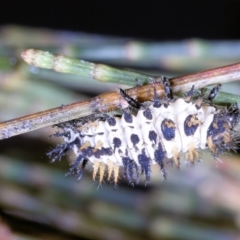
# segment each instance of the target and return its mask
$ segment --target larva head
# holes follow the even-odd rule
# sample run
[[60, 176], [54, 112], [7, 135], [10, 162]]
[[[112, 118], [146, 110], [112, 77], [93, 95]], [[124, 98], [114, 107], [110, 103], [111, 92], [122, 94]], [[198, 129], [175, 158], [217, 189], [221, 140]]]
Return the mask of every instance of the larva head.
[[239, 109], [233, 106], [234, 107], [232, 107], [228, 109], [224, 109], [220, 111], [215, 114], [213, 120], [208, 129], [207, 134], [207, 140], [208, 146], [212, 152], [216, 155], [219, 153], [225, 152], [227, 150], [236, 150], [237, 145], [237, 141], [239, 137], [239, 133], [236, 130], [237, 126], [239, 125], [240, 115]]

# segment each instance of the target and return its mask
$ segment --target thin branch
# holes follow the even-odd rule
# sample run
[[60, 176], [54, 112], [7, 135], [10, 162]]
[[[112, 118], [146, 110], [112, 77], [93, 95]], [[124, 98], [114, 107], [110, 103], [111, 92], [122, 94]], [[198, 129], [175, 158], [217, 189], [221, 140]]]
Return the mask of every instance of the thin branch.
[[176, 77], [171, 79], [171, 81], [172, 87], [174, 92], [183, 92], [187, 91], [194, 85], [196, 89], [198, 89], [206, 87], [210, 85], [214, 85], [219, 83], [223, 84], [224, 83], [232, 82], [240, 80], [240, 63], [236, 63], [231, 65], [230, 65], [212, 69], [193, 74], [185, 75], [181, 77]]
[[[97, 112], [107, 112], [112, 111], [120, 107], [127, 107], [126, 102], [118, 92], [108, 92], [97, 96], [91, 99], [75, 103], [32, 114], [22, 117], [0, 123], [0, 139], [3, 139], [38, 129], [40, 128], [67, 121], [90, 115]], [[147, 101], [153, 99], [154, 93], [153, 89], [155, 88], [157, 92], [160, 96], [163, 95], [163, 90], [161, 82], [157, 82], [149, 85], [145, 85], [133, 88], [127, 90], [127, 93], [140, 102]]]

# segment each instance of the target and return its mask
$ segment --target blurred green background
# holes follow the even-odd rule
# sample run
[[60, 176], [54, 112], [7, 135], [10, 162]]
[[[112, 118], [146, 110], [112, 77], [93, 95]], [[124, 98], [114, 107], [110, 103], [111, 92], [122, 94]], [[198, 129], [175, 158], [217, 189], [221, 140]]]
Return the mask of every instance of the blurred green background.
[[[45, 128], [0, 141], [0, 239], [23, 240], [53, 239], [64, 240], [87, 239], [157, 239], [173, 240], [178, 239], [221, 240], [240, 239], [240, 159], [236, 153], [228, 153], [221, 157], [221, 161], [215, 162], [208, 152], [202, 152], [202, 162], [196, 163], [194, 167], [187, 167], [182, 160], [180, 171], [168, 165], [168, 180], [163, 182], [158, 166], [153, 168], [151, 183], [146, 188], [143, 179], [139, 185], [132, 188], [122, 176], [117, 190], [112, 184], [105, 183], [99, 190], [97, 184], [91, 181], [91, 165], [85, 173], [83, 179], [79, 182], [73, 177], [65, 177], [70, 162], [75, 159], [70, 154], [60, 161], [52, 164], [45, 154], [57, 144], [56, 139], [48, 138], [55, 130], [51, 128]], [[0, 26], [0, 120], [2, 121], [92, 97], [104, 92], [117, 90], [120, 85], [103, 83], [69, 74], [61, 74], [56, 72], [27, 65], [20, 57], [21, 52], [29, 48], [35, 48], [75, 58], [108, 64], [115, 67], [132, 69], [154, 75], [176, 76], [230, 64], [240, 61], [240, 41], [211, 41], [200, 39], [188, 39], [180, 41], [166, 41], [162, 42], [144, 41], [132, 38], [127, 38], [39, 28], [30, 28], [13, 25]], [[224, 85], [223, 90], [239, 95], [239, 83]]]

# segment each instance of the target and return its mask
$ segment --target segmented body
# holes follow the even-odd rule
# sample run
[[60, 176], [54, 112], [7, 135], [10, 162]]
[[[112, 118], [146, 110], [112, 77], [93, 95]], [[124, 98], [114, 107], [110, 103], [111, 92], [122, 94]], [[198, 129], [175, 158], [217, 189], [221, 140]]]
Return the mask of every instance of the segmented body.
[[186, 98], [180, 98], [176, 100], [165, 99], [161, 100], [156, 97], [152, 103], [142, 106], [138, 109], [137, 114], [132, 114], [126, 110], [122, 110], [122, 116], [115, 116], [105, 115], [104, 119], [98, 119], [84, 123], [75, 121], [74, 123], [69, 122], [61, 127], [63, 132], [57, 135], [64, 138], [64, 144], [59, 146], [49, 153], [55, 160], [65, 154], [68, 150], [72, 149], [77, 157], [76, 161], [72, 166], [69, 173], [77, 169], [80, 178], [87, 159], [93, 163], [93, 177], [94, 181], [97, 177], [101, 184], [106, 173], [108, 180], [113, 179], [114, 183], [117, 184], [119, 175], [119, 168], [123, 165], [124, 174], [128, 179], [130, 183], [138, 182], [139, 176], [142, 171], [145, 175], [147, 183], [151, 176], [151, 164], [159, 164], [164, 180], [167, 176], [165, 166], [166, 159], [173, 159], [178, 168], [180, 165], [180, 153], [184, 160], [193, 164], [195, 161], [200, 159], [199, 149], [209, 148], [215, 157], [222, 152], [233, 147], [234, 139], [234, 128], [238, 122], [239, 116], [238, 111], [218, 110], [209, 103], [200, 98], [195, 102], [191, 100], [193, 93], [193, 87], [189, 92]]

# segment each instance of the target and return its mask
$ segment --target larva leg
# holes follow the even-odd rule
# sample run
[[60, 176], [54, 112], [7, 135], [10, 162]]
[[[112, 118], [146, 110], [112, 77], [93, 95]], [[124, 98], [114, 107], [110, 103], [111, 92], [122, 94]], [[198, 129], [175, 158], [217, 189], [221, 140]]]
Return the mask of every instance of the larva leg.
[[172, 100], [173, 98], [173, 94], [171, 88], [169, 79], [165, 77], [163, 77], [162, 82], [164, 86], [164, 88], [165, 94], [168, 99], [168, 100]]
[[69, 170], [65, 175], [65, 176], [69, 176], [69, 175], [73, 174], [74, 170], [78, 168], [78, 165], [82, 162], [83, 158], [82, 155], [79, 155], [75, 162], [71, 164], [71, 166]]
[[219, 85], [214, 86], [210, 92], [208, 96], [208, 100], [211, 102], [216, 96], [220, 89], [221, 85], [222, 84], [217, 84]]
[[157, 94], [156, 90], [154, 87], [154, 92], [153, 107], [156, 108], [160, 108], [161, 106], [161, 101], [158, 95]]
[[187, 94], [187, 96], [185, 98], [185, 102], [189, 103], [192, 99], [194, 92], [194, 84]]
[[81, 180], [84, 170], [88, 162], [88, 160], [86, 159], [84, 159], [81, 166], [78, 170], [77, 172], [78, 178], [78, 180]]
[[120, 93], [123, 98], [127, 101], [130, 106], [136, 109], [141, 109], [139, 108], [143, 105], [142, 104], [138, 102], [129, 95], [122, 89], [120, 89]]

